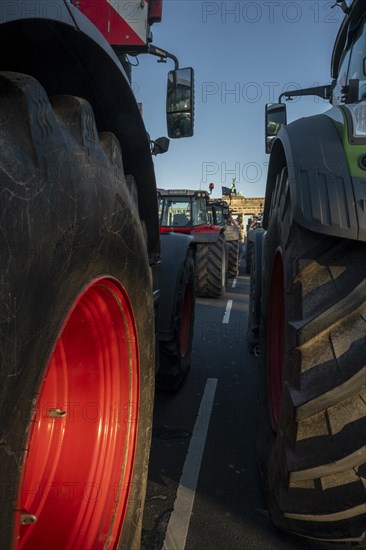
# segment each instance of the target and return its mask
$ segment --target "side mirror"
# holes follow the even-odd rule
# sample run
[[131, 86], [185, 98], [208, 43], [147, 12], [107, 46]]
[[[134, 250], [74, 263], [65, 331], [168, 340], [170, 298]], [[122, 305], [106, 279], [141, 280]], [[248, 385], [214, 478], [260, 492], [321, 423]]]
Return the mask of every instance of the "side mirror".
[[151, 142], [152, 147], [151, 150], [152, 155], [156, 155], [165, 153], [167, 152], [169, 148], [170, 140], [166, 137], [160, 137], [156, 139], [157, 140]]
[[230, 211], [228, 206], [222, 206], [222, 212], [223, 216], [225, 219], [229, 219], [230, 217]]
[[287, 120], [286, 105], [282, 103], [270, 103], [265, 105], [265, 152], [270, 154], [272, 147], [273, 143], [280, 129], [287, 125]]
[[175, 69], [168, 73], [167, 98], [167, 122], [168, 136], [174, 139], [193, 136], [194, 118], [194, 73], [192, 68]]

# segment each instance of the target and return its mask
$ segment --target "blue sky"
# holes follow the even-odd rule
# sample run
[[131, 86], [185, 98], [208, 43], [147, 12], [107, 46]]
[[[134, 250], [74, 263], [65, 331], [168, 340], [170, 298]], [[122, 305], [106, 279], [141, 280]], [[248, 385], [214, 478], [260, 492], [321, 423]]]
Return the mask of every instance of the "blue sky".
[[[236, 177], [236, 188], [246, 197], [263, 197], [265, 192], [268, 157], [264, 151], [264, 107], [267, 102], [275, 101], [284, 89], [305, 87], [330, 83], [330, 63], [333, 43], [344, 15], [339, 7], [331, 8], [335, 1], [321, 0], [304, 0], [293, 2], [283, 0], [231, 1], [163, 0], [163, 22], [152, 27], [154, 44], [169, 51], [178, 57], [181, 67], [192, 66], [195, 72], [195, 132], [192, 138], [171, 140], [168, 153], [153, 158], [158, 186], [166, 189], [173, 188], [207, 189], [211, 180], [215, 185], [213, 196], [221, 196], [221, 185], [230, 186], [232, 178]], [[173, 62], [157, 63], [157, 58], [149, 55], [140, 55], [139, 66], [133, 69], [132, 78], [136, 99], [143, 103], [143, 115], [147, 130], [153, 139], [166, 134], [165, 101], [167, 72], [173, 68]], [[297, 98], [288, 105], [288, 123], [300, 117], [327, 111], [330, 107], [329, 103], [318, 98]]]

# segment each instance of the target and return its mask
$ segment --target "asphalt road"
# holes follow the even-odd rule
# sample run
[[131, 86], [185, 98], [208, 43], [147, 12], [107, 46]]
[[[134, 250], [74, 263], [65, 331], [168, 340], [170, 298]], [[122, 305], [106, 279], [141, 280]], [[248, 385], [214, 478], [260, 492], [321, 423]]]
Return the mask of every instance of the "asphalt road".
[[245, 343], [248, 306], [249, 279], [242, 266], [235, 283], [230, 279], [225, 296], [219, 300], [197, 298], [192, 367], [184, 385], [176, 394], [156, 393], [153, 438], [150, 460], [149, 477], [143, 521], [143, 533], [141, 550], [298, 550], [344, 550], [351, 545], [322, 543], [290, 535], [276, 529], [270, 521], [257, 474], [255, 448], [257, 429], [258, 401], [257, 389], [258, 375], [258, 360], [248, 352]]

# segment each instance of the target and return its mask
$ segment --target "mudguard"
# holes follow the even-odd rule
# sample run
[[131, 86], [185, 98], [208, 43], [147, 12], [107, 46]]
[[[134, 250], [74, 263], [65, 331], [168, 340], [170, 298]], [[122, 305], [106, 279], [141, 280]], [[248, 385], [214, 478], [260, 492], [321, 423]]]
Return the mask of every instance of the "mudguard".
[[203, 230], [194, 231], [194, 229], [191, 234], [195, 243], [200, 244], [205, 244], [205, 243], [209, 244], [214, 243], [218, 241], [220, 235], [224, 234], [224, 232], [222, 228], [218, 228], [217, 230], [213, 229]]
[[173, 336], [173, 327], [174, 329], [173, 319], [175, 311], [176, 298], [180, 276], [190, 243], [193, 241], [192, 236], [171, 232], [161, 234], [161, 254], [162, 260], [160, 266], [160, 287], [161, 289], [159, 301], [159, 339], [169, 341]]
[[265, 229], [261, 228], [257, 228], [255, 229], [250, 229], [248, 232], [247, 236], [248, 240], [254, 243], [256, 242], [257, 236], [259, 234], [263, 233]]
[[341, 140], [335, 126], [329, 117], [322, 115], [316, 115], [294, 121], [280, 131], [272, 149], [267, 180], [264, 218], [263, 225], [267, 228], [272, 195], [275, 190], [276, 177], [287, 164], [288, 169], [292, 214], [297, 223], [307, 229], [323, 234], [357, 240], [365, 240], [365, 232], [360, 231], [362, 220], [357, 217], [355, 201], [355, 192]]
[[224, 230], [225, 240], [228, 242], [240, 240], [240, 236], [239, 231], [232, 226], [228, 225], [224, 227]]
[[148, 136], [139, 109], [129, 82], [120, 62], [111, 47], [95, 26], [77, 9], [68, 0], [55, 0], [48, 2], [14, 0], [0, 3], [0, 24], [1, 70], [25, 73], [35, 77], [45, 89], [48, 95], [68, 94], [86, 98], [92, 106], [98, 130], [114, 132], [122, 147], [125, 174], [133, 174], [138, 188], [140, 217], [145, 221], [147, 228], [149, 255], [157, 254], [159, 250], [159, 237], [155, 177]]

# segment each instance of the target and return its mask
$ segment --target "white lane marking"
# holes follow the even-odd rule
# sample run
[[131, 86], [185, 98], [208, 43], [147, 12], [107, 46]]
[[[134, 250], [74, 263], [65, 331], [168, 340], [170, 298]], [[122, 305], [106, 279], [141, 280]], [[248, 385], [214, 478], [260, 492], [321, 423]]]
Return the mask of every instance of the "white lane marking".
[[198, 478], [209, 424], [212, 410], [217, 383], [217, 379], [208, 378], [206, 383], [205, 390], [201, 402], [193, 432], [187, 455], [180, 480], [173, 511], [170, 517], [164, 541], [163, 550], [184, 550], [188, 533], [189, 525], [192, 512]]
[[229, 322], [231, 310], [233, 304], [233, 300], [228, 300], [228, 301], [224, 315], [222, 323], [224, 324], [228, 324]]
[[232, 288], [236, 288], [237, 283], [237, 279], [234, 279], [232, 283]]

